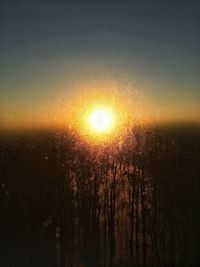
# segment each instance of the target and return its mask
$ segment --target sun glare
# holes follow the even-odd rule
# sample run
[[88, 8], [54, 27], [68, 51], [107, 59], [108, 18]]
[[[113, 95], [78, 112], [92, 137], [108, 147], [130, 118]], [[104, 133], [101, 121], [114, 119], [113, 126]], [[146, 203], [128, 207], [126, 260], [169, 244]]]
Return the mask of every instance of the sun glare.
[[112, 112], [102, 109], [97, 109], [90, 114], [89, 118], [89, 122], [92, 129], [98, 134], [100, 134], [110, 132], [114, 125], [114, 117]]
[[75, 130], [74, 133], [81, 138], [81, 140], [85, 141], [90, 144], [93, 143], [102, 145], [111, 143], [123, 138], [127, 133], [127, 125], [129, 125], [129, 114], [134, 112], [130, 108], [129, 103], [122, 93], [119, 95], [117, 90], [113, 89], [112, 90], [112, 86], [106, 87], [106, 85], [102, 88], [103, 87], [92, 89], [89, 85], [85, 88], [88, 90], [78, 90], [76, 94], [71, 98], [68, 104], [69, 109], [66, 110], [65, 114], [67, 114], [67, 121], [70, 126], [70, 129]]

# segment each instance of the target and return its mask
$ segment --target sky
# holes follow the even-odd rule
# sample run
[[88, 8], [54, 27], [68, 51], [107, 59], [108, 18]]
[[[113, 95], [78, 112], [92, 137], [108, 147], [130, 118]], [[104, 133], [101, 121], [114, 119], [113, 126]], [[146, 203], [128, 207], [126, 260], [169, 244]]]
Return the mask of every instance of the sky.
[[129, 98], [129, 94], [133, 95], [133, 105], [140, 103], [140, 112], [148, 115], [150, 120], [173, 121], [200, 121], [200, 6], [199, 1], [137, 1], [89, 1], [17, 0], [1, 0], [0, 17], [0, 127], [29, 127], [33, 126], [44, 127], [52, 125], [61, 118], [66, 110], [67, 102], [77, 91], [94, 89], [95, 86], [109, 90], [109, 86], [116, 84], [122, 94]]

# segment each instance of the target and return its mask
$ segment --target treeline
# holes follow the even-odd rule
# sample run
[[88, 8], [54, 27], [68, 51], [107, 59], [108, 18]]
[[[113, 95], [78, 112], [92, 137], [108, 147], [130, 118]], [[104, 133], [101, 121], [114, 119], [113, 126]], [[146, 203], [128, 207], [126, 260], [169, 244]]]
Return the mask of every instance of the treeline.
[[32, 133], [15, 136], [2, 136], [0, 144], [1, 150], [0, 213], [0, 266], [5, 267], [9, 266], [80, 267], [111, 267], [150, 266], [154, 267], [167, 266], [199, 266], [200, 211], [199, 204], [200, 196], [199, 192], [200, 186], [200, 130], [196, 128], [183, 129], [163, 128], [150, 128], [146, 129], [138, 127], [131, 130], [125, 140], [102, 147], [94, 145], [88, 145], [69, 132], [54, 132]]

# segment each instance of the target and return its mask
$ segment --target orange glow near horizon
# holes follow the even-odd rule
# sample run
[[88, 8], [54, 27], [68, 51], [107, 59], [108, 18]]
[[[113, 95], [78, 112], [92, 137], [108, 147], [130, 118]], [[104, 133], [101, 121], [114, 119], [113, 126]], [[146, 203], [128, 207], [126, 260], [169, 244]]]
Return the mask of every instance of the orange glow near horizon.
[[105, 142], [115, 140], [120, 136], [125, 134], [131, 112], [123, 99], [122, 95], [119, 96], [117, 92], [109, 88], [101, 88], [101, 91], [98, 87], [97, 89], [84, 91], [78, 91], [77, 94], [72, 97], [66, 108], [66, 124], [77, 133], [80, 137], [89, 142]]
[[133, 85], [123, 80], [104, 78], [85, 81], [83, 80], [75, 82], [70, 87], [65, 89], [65, 85], [62, 85], [63, 89], [61, 93], [54, 95], [51, 99], [45, 98], [39, 102], [28, 102], [23, 101], [20, 103], [15, 102], [3, 103], [0, 108], [0, 129], [15, 129], [20, 130], [33, 129], [64, 129], [69, 128], [85, 139], [93, 142], [105, 140], [113, 140], [124, 135], [126, 131], [134, 125], [144, 125], [185, 122], [194, 122], [199, 123], [199, 108], [193, 105], [188, 104], [186, 110], [185, 105], [163, 105], [159, 100], [154, 101], [147, 95], [141, 95], [135, 90]]
[[[40, 106], [36, 109], [30, 107], [26, 109], [21, 108], [18, 112], [12, 113], [8, 116], [1, 117], [0, 120], [7, 128], [21, 129], [48, 128], [58, 128], [63, 129], [68, 128], [85, 139], [96, 141], [113, 139], [124, 133], [125, 125], [128, 126], [128, 119], [134, 114], [137, 109], [137, 101], [133, 101], [126, 91], [118, 88], [117, 82], [107, 81], [100, 81], [96, 84], [90, 83], [85, 83], [79, 84], [72, 88], [71, 92], [63, 95], [55, 99], [54, 103], [46, 103], [42, 106]], [[134, 112], [133, 109], [133, 103], [134, 105]]]

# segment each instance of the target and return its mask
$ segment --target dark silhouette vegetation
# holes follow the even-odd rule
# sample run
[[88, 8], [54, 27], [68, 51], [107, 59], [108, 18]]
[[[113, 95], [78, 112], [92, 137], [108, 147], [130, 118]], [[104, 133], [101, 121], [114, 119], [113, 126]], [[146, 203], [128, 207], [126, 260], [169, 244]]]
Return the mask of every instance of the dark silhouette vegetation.
[[132, 129], [124, 142], [105, 147], [89, 146], [67, 131], [59, 132], [52, 131], [2, 134], [0, 140], [0, 167], [1, 171], [0, 188], [0, 267], [7, 267], [151, 267], [200, 266], [200, 255], [199, 251], [200, 231], [200, 127], [169, 127], [150, 127], [146, 129], [139, 127]]

